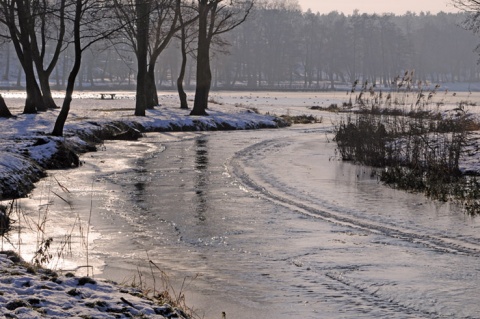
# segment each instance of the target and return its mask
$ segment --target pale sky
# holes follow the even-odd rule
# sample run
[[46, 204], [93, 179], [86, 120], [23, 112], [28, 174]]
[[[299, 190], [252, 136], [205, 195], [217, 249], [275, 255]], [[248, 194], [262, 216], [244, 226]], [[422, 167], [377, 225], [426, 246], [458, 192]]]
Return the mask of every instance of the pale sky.
[[305, 12], [309, 7], [313, 12], [328, 13], [335, 10], [347, 14], [351, 14], [356, 8], [362, 13], [379, 13], [377, 14], [388, 13], [403, 14], [408, 11], [414, 12], [418, 13], [422, 11], [426, 12], [429, 11], [434, 14], [441, 11], [448, 12], [458, 12], [458, 10], [453, 7], [450, 0], [297, 0]]

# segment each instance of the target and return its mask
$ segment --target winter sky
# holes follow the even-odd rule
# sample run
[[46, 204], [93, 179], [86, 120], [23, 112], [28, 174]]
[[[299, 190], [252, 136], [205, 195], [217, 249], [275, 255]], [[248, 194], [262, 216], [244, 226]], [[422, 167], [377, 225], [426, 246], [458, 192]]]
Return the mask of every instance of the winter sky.
[[435, 13], [442, 11], [449, 12], [458, 12], [451, 3], [451, 0], [367, 0], [360, 1], [356, 0], [298, 0], [304, 12], [309, 8], [314, 12], [327, 13], [333, 11], [338, 11], [347, 14], [351, 14], [356, 8], [362, 13], [388, 13], [403, 14], [408, 11], [419, 13], [420, 11]]

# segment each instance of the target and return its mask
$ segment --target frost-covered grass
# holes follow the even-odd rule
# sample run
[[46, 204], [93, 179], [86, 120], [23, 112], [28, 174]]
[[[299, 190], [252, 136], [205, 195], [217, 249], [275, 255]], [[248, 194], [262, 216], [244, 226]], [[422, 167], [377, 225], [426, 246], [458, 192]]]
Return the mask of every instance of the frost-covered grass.
[[134, 287], [120, 286], [112, 282], [100, 281], [85, 277], [76, 277], [69, 273], [62, 275], [47, 269], [35, 268], [24, 262], [15, 254], [11, 252], [0, 252], [0, 317], [5, 318], [34, 319], [39, 318], [124, 318], [188, 318], [183, 311], [168, 304], [164, 304], [162, 300], [157, 300], [146, 297], [140, 289]]

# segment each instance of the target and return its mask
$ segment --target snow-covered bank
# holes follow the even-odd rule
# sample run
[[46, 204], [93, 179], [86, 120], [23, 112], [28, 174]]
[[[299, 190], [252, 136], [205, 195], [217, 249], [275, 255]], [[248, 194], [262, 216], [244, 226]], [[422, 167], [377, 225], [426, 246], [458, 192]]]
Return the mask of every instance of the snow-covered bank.
[[70, 274], [60, 276], [53, 271], [42, 269], [35, 269], [22, 261], [16, 254], [8, 252], [0, 252], [0, 315], [4, 318], [32, 319], [39, 318], [163, 318], [187, 318], [183, 311], [166, 304], [159, 304], [154, 301], [143, 296], [142, 292], [136, 288], [121, 287], [113, 283], [99, 281], [84, 277], [76, 277]]
[[77, 99], [70, 115], [62, 138], [47, 135], [52, 129], [58, 110], [32, 115], [19, 114], [13, 118], [0, 120], [2, 128], [0, 147], [0, 200], [26, 196], [31, 190], [35, 182], [45, 175], [45, 169], [66, 168], [74, 167], [79, 165], [78, 153], [95, 150], [95, 144], [108, 139], [137, 139], [147, 132], [219, 130], [236, 130], [266, 128], [274, 128], [285, 126], [285, 122], [275, 116], [261, 115], [242, 107], [213, 104], [208, 117], [189, 117], [189, 110], [180, 110], [177, 104], [169, 101], [156, 109], [147, 111], [147, 117], [133, 117], [134, 101], [130, 98], [115, 100], [99, 100], [92, 95]]

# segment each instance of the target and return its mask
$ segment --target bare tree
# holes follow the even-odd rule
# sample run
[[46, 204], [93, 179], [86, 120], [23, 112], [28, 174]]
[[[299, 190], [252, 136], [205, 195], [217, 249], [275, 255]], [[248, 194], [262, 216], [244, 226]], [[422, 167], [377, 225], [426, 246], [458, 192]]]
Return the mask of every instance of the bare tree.
[[[159, 104], [155, 78], [155, 67], [158, 59], [162, 52], [166, 49], [172, 38], [181, 28], [179, 21], [179, 17], [182, 4], [182, 0], [114, 0], [116, 7], [115, 11], [120, 22], [126, 25], [123, 31], [122, 41], [131, 47], [137, 58], [138, 69], [137, 80], [137, 104], [135, 114], [141, 116], [145, 115], [145, 110], [150, 109]], [[187, 25], [195, 21], [196, 17], [192, 17], [182, 23]]]
[[112, 36], [124, 26], [113, 25], [114, 17], [112, 14], [112, 3], [108, 0], [70, 0], [72, 5], [72, 11], [67, 11], [66, 18], [71, 22], [72, 27], [74, 50], [74, 63], [69, 75], [64, 99], [61, 110], [58, 116], [51, 135], [58, 136], [62, 136], [64, 127], [69, 113], [77, 75], [80, 69], [83, 52], [97, 42], [107, 39]]
[[[131, 35], [131, 39], [136, 41], [135, 52], [137, 56], [137, 64], [138, 68], [137, 79], [137, 88], [136, 101], [135, 116], [146, 116], [146, 110], [149, 104], [147, 98], [147, 72], [148, 62], [147, 58], [149, 33], [149, 17], [151, 1], [147, 0], [135, 0], [136, 17], [135, 22], [135, 32]], [[132, 21], [131, 19], [126, 21]]]
[[[24, 113], [33, 113], [56, 107], [55, 103], [52, 97], [49, 79], [58, 61], [59, 56], [64, 46], [65, 24], [65, 9], [67, 0], [52, 1], [48, 0], [1, 0], [0, 5], [0, 22], [6, 26], [8, 31], [4, 36], [9, 38], [13, 43], [18, 57], [26, 75], [27, 97]], [[39, 87], [35, 77], [35, 71], [40, 83]], [[48, 52], [47, 47], [53, 47], [53, 52]]]
[[[52, 96], [50, 84], [50, 77], [58, 61], [65, 44], [64, 38], [66, 29], [65, 9], [66, 11], [67, 0], [52, 1], [44, 0], [37, 0], [38, 12], [34, 13], [38, 19], [37, 27], [29, 29], [32, 46], [32, 55], [34, 60], [42, 94], [43, 102], [47, 108], [57, 108]], [[49, 53], [47, 48], [50, 44], [52, 41], [53, 51], [49, 60], [47, 56]]]
[[156, 5], [152, 12], [153, 13], [151, 17], [153, 30], [150, 39], [150, 52], [147, 76], [147, 101], [151, 103], [146, 107], [151, 108], [159, 104], [157, 91], [155, 83], [155, 68], [157, 60], [162, 52], [166, 49], [172, 38], [180, 28], [178, 17], [179, 17], [181, 8], [181, 0], [167, 0], [167, 3]]
[[179, 21], [180, 19], [181, 28], [180, 45], [181, 49], [182, 61], [179, 75], [177, 79], [177, 88], [180, 100], [180, 109], [188, 109], [187, 95], [184, 90], [183, 85], [187, 61], [187, 35], [186, 28], [183, 23], [183, 16], [180, 12]]
[[465, 12], [469, 13], [476, 14], [480, 13], [480, 1], [478, 0], [451, 0], [452, 4], [457, 8]]
[[31, 41], [32, 28], [34, 31], [36, 17], [32, 8], [33, 3], [29, 0], [0, 0], [0, 22], [4, 24], [8, 30], [8, 35], [2, 35], [10, 38], [14, 46], [16, 52], [25, 74], [27, 96], [24, 109], [24, 113], [37, 113], [37, 111], [45, 111], [46, 107], [44, 103], [40, 89], [36, 80], [33, 55], [33, 50]]
[[175, 2], [180, 2], [180, 0], [114, 0], [115, 4], [115, 11], [119, 22], [125, 24], [122, 40], [132, 48], [137, 58], [137, 91], [135, 115], [140, 116], [145, 116], [145, 111], [158, 105], [158, 96], [156, 91], [154, 75], [156, 59], [164, 49], [173, 35], [165, 34], [164, 26], [168, 17], [174, 12], [174, 16], [172, 25], [175, 26], [177, 17]]
[[180, 47], [182, 59], [179, 75], [177, 79], [177, 89], [179, 96], [181, 109], [188, 109], [187, 95], [184, 90], [183, 84], [188, 60], [188, 54], [192, 52], [191, 45], [195, 38], [194, 35], [196, 33], [196, 29], [192, 28], [193, 24], [189, 25], [184, 23], [185, 16], [190, 17], [186, 19], [192, 21], [192, 16], [196, 16], [196, 14], [191, 12], [190, 7], [185, 10], [180, 10], [179, 20], [181, 28], [180, 34], [178, 37], [180, 41]]
[[[463, 27], [468, 30], [470, 30], [477, 34], [480, 32], [480, 0], [452, 0], [453, 5], [457, 8], [463, 11], [467, 14], [465, 21], [464, 19]], [[479, 49], [477, 46], [477, 52]]]
[[190, 114], [193, 115], [208, 115], [206, 111], [208, 107], [208, 98], [211, 86], [212, 77], [210, 63], [210, 50], [212, 41], [215, 37], [230, 31], [244, 22], [249, 14], [254, 4], [254, 0], [239, 0], [235, 1], [213, 0], [198, 0], [198, 11], [199, 15], [198, 28], [199, 26], [198, 35], [196, 88], [194, 106]]

